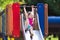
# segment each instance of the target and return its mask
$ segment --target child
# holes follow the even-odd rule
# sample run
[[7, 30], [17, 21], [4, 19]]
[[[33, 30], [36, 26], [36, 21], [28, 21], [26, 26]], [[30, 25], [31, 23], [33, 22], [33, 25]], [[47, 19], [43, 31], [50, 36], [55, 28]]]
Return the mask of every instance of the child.
[[33, 35], [33, 28], [34, 16], [34, 6], [32, 4], [31, 8], [32, 6], [32, 12], [27, 12], [25, 7], [27, 6], [24, 6], [24, 11], [26, 19], [25, 24], [26, 28], [25, 31], [29, 30], [30, 34], [30, 38], [32, 39]]

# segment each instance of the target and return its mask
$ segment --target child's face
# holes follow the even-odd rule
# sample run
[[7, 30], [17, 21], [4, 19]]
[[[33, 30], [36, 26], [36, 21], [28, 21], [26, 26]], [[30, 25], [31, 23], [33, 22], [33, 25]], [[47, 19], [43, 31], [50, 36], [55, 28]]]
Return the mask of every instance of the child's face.
[[30, 15], [27, 16], [30, 18], [34, 18], [34, 14], [33, 16], [30, 12]]

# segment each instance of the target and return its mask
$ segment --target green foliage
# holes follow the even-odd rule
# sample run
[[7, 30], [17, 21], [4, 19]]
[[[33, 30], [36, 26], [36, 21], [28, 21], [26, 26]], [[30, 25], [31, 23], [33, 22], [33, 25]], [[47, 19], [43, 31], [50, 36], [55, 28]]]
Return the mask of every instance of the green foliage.
[[20, 0], [0, 0], [0, 12], [4, 10], [7, 4], [10, 4], [14, 2], [18, 2]]
[[47, 40], [58, 40], [60, 39], [56, 36], [57, 37], [53, 37], [53, 35], [49, 35], [46, 39]]
[[48, 3], [49, 7], [49, 11], [50, 9], [49, 13], [51, 10], [51, 14], [54, 13], [52, 14], [60, 15], [60, 0], [24, 0], [27, 2], [25, 3], [32, 4], [42, 3], [40, 2], [44, 3]]
[[[40, 2], [47, 3], [48, 3], [49, 7], [50, 10], [51, 8], [52, 13], [57, 14], [55, 15], [60, 15], [60, 0], [26, 0], [24, 1], [28, 4], [32, 4], [36, 5], [38, 3], [42, 3]], [[21, 0], [0, 0], [0, 11], [4, 10], [7, 4], [20, 1]], [[50, 11], [49, 10], [49, 12], [50, 12]]]
[[48, 3], [49, 7], [49, 9], [53, 10], [53, 13], [57, 15], [60, 15], [60, 0], [45, 0], [45, 3]]

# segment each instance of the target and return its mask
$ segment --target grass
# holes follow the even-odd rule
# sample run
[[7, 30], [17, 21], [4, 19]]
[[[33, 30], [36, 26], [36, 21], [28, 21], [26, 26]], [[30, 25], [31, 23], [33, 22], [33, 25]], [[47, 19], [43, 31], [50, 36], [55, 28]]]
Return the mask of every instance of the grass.
[[59, 40], [59, 38], [57, 37], [53, 37], [53, 35], [51, 35], [47, 37], [46, 40]]

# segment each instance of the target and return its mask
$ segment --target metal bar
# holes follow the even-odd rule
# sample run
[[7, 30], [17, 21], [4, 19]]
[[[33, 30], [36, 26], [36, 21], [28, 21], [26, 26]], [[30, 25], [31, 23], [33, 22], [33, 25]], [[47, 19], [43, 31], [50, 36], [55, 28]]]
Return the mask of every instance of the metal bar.
[[48, 23], [60, 23], [60, 16], [49, 16], [48, 19]]
[[[34, 6], [34, 8], [37, 8], [37, 6]], [[32, 7], [30, 6], [26, 6], [27, 7]], [[20, 7], [24, 7], [24, 6], [20, 6]]]

